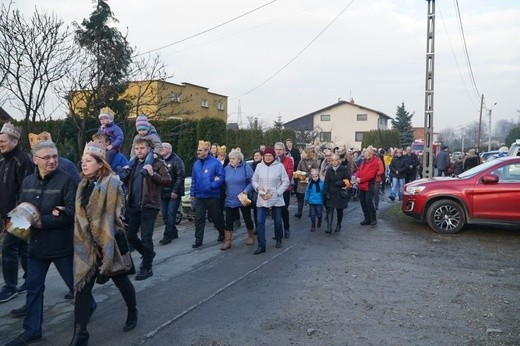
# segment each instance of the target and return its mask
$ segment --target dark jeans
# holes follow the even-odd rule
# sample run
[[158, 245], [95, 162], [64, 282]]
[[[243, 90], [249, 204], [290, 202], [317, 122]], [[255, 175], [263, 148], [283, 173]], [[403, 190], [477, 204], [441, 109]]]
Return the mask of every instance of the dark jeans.
[[247, 230], [253, 230], [254, 226], [253, 221], [251, 217], [251, 206], [245, 207], [239, 207], [233, 208], [229, 207], [225, 207], [226, 220], [225, 223], [225, 230], [229, 231], [233, 231], [234, 223], [235, 221], [240, 219], [239, 211], [241, 211]]
[[[141, 265], [141, 267], [148, 269], [152, 269], [152, 263], [154, 255], [152, 238], [154, 229], [155, 221], [158, 214], [159, 210], [150, 208], [144, 208], [141, 210], [131, 209], [129, 213], [129, 221], [127, 238], [129, 243], [142, 255], [143, 259]], [[141, 240], [137, 235], [140, 229], [141, 233]]]
[[302, 214], [303, 209], [304, 205], [304, 198], [305, 194], [301, 193], [296, 193], [297, 200], [298, 206], [297, 213]]
[[373, 191], [369, 189], [370, 190], [360, 190], [359, 193], [359, 199], [364, 215], [365, 220], [370, 221], [376, 221], [376, 213], [374, 205], [374, 195]]
[[224, 235], [224, 222], [221, 209], [220, 208], [220, 197], [211, 197], [209, 198], [195, 198], [193, 202], [193, 206], [195, 211], [195, 233], [196, 243], [198, 244], [203, 242], [205, 225], [206, 221], [206, 213], [208, 213], [210, 218], [213, 220], [213, 223], [220, 235]]
[[323, 204], [309, 204], [309, 216], [311, 220], [311, 223], [314, 224], [316, 223], [316, 217], [320, 219], [322, 218], [323, 208]]
[[53, 263], [70, 290], [73, 291], [73, 255], [56, 258], [44, 259], [28, 258], [27, 294], [26, 298], [27, 312], [23, 323], [24, 335], [31, 337], [38, 337], [42, 335], [43, 309], [43, 305], [45, 285], [45, 280], [50, 264]]
[[5, 285], [4, 289], [14, 292], [17, 290], [18, 277], [19, 257], [24, 271], [23, 279], [27, 279], [27, 242], [20, 239], [5, 231], [2, 247], [2, 268]]
[[[93, 276], [85, 285], [81, 291], [76, 293], [74, 313], [75, 317], [75, 324], [87, 324], [90, 316], [94, 300], [92, 294], [92, 289], [98, 275], [98, 271]], [[134, 287], [127, 274], [117, 275], [119, 276], [110, 277], [122, 295], [128, 309], [134, 309], [136, 306], [136, 296]]]
[[181, 202], [181, 196], [179, 196], [175, 199], [167, 198], [161, 198], [162, 209], [161, 207], [162, 217], [165, 225], [164, 234], [163, 233], [164, 238], [171, 239], [178, 237], [178, 230], [175, 223], [176, 217], [177, 212]]
[[[265, 224], [268, 208], [261, 207], [257, 207], [257, 230], [258, 248], [262, 249], [266, 249], [266, 233]], [[283, 236], [282, 223], [282, 213], [283, 207], [271, 207], [271, 214], [274, 222], [275, 234], [275, 239], [278, 241], [282, 240]]]
[[285, 205], [285, 206], [280, 208], [282, 208], [282, 217], [284, 230], [288, 230], [290, 229], [289, 218], [289, 213], [288, 209], [290, 201], [290, 196], [291, 192], [289, 191], [285, 191], [283, 194]]

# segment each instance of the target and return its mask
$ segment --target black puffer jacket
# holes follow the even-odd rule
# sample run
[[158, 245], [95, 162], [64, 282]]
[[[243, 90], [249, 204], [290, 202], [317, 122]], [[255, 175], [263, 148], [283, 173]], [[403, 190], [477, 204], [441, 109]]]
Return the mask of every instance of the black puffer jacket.
[[[30, 175], [23, 181], [20, 197], [20, 202], [28, 202], [34, 205], [40, 212], [42, 225], [42, 229], [32, 228], [29, 243], [28, 256], [41, 259], [57, 258], [73, 254], [74, 213], [75, 207], [75, 200], [77, 185], [71, 176], [59, 170], [56, 170], [48, 174], [42, 179], [37, 172]], [[58, 217], [52, 216], [52, 211], [57, 206], [65, 207]]]
[[390, 177], [394, 177], [400, 179], [404, 179], [409, 169], [409, 162], [407, 157], [403, 155], [401, 156], [395, 155], [392, 159], [389, 168], [390, 173]]
[[0, 194], [0, 218], [5, 219], [10, 211], [16, 207], [19, 196], [21, 186], [23, 181], [26, 176], [34, 171], [34, 165], [29, 155], [21, 150], [20, 145], [16, 145], [10, 152], [4, 153], [2, 158], [0, 158], [0, 179], [2, 190]]
[[343, 197], [341, 193], [345, 185], [343, 181], [344, 179], [348, 179], [350, 182], [351, 176], [350, 168], [346, 166], [340, 165], [335, 171], [332, 166], [327, 169], [325, 174], [324, 187], [324, 202], [325, 206], [329, 208], [343, 209], [348, 208], [349, 196]]

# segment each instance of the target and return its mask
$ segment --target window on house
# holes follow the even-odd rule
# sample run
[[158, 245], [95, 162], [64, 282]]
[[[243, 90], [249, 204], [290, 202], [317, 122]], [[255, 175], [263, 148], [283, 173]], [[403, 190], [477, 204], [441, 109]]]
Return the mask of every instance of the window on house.
[[218, 102], [217, 105], [217, 109], [223, 111], [224, 109], [224, 103], [222, 102]]
[[321, 132], [320, 135], [320, 141], [323, 142], [331, 142], [331, 132]]
[[330, 121], [330, 115], [325, 114], [321, 114], [323, 115], [320, 115], [320, 121]]
[[355, 141], [360, 142], [364, 141], [363, 140], [364, 132], [355, 132]]
[[207, 107], [209, 107], [208, 102], [208, 100], [206, 99], [202, 99], [201, 102], [201, 107], [209, 108]]
[[179, 94], [177, 93], [172, 93], [170, 97], [170, 101], [173, 102], [180, 102], [179, 98]]
[[367, 121], [367, 114], [357, 114], [357, 121]]

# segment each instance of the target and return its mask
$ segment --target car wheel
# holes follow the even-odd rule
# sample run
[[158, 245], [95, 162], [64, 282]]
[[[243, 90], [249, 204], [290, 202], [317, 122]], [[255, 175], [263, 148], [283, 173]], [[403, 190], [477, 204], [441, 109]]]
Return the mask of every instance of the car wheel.
[[451, 200], [440, 200], [435, 202], [428, 208], [426, 218], [429, 225], [435, 232], [446, 234], [452, 234], [460, 232], [466, 223], [466, 219], [464, 211], [460, 204]]

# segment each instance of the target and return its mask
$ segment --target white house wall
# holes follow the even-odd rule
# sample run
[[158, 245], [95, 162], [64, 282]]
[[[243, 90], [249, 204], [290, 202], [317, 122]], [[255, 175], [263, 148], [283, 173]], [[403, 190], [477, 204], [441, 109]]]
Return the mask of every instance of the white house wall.
[[[356, 132], [367, 132], [378, 129], [387, 129], [388, 123], [388, 119], [385, 124], [378, 124], [380, 117], [378, 113], [354, 105], [346, 104], [338, 104], [338, 105], [314, 114], [314, 122], [315, 128], [319, 126], [320, 132], [331, 132], [331, 142], [336, 146], [341, 146], [345, 145], [348, 148], [361, 148], [361, 141], [356, 141], [355, 136]], [[358, 114], [367, 114], [367, 121], [358, 121]], [[322, 121], [322, 115], [330, 115], [330, 121]]]

